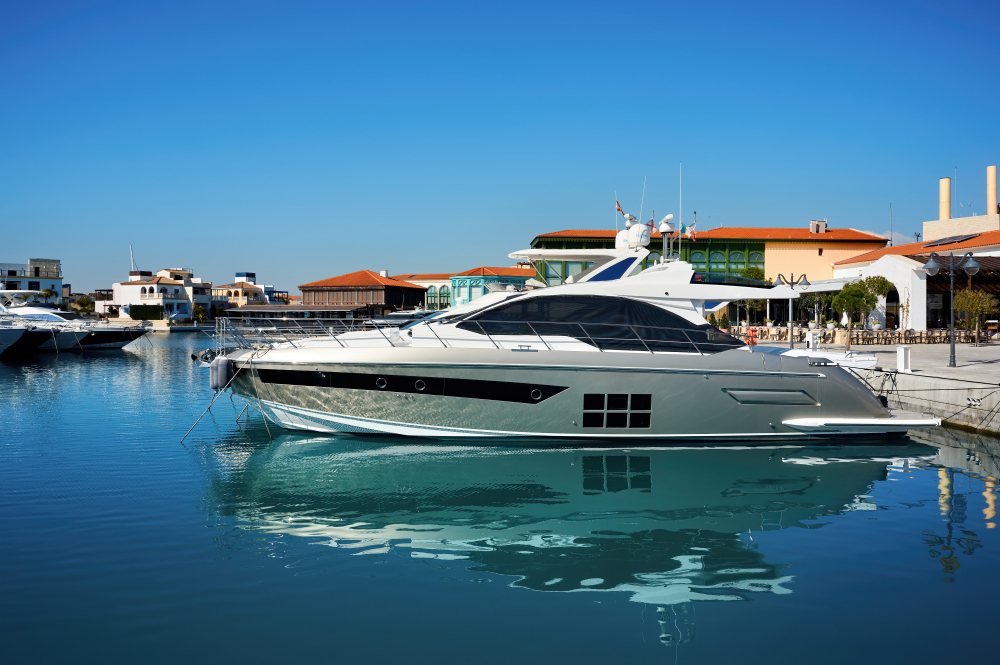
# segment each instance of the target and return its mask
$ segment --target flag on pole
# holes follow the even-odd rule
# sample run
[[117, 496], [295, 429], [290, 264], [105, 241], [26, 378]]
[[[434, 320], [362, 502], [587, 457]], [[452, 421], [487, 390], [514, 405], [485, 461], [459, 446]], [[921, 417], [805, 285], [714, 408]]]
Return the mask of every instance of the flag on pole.
[[620, 205], [616, 199], [616, 207], [617, 211], [623, 215], [624, 218], [625, 214], [620, 206]]

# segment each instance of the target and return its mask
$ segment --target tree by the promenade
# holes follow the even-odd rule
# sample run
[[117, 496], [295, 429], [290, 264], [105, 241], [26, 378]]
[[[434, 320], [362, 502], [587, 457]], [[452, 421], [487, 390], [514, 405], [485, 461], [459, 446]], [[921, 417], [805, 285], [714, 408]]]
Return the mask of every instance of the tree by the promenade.
[[966, 312], [975, 319], [976, 331], [976, 347], [979, 343], [981, 319], [990, 314], [994, 314], [1000, 311], [1000, 305], [994, 295], [981, 291], [976, 291], [967, 288], [956, 293], [954, 300], [954, 310], [962, 312]]
[[848, 321], [847, 350], [851, 349], [851, 334], [854, 314], [859, 313], [862, 319], [877, 305], [877, 296], [862, 284], [858, 282], [852, 282], [845, 285], [833, 299], [832, 306], [836, 312], [847, 313]]
[[48, 298], [49, 298], [56, 294], [50, 289], [42, 289], [39, 293], [43, 300], [43, 302], [47, 302]]
[[94, 301], [88, 295], [82, 295], [73, 303], [74, 307], [81, 313], [90, 313], [94, 311], [95, 307]]
[[[743, 300], [736, 303], [737, 307], [744, 306], [748, 311], [748, 323], [752, 323], [752, 313], [767, 308], [767, 299], [752, 299], [750, 300]], [[770, 284], [772, 280], [765, 277], [764, 270], [758, 267], [751, 266], [740, 271], [740, 276], [746, 278]]]

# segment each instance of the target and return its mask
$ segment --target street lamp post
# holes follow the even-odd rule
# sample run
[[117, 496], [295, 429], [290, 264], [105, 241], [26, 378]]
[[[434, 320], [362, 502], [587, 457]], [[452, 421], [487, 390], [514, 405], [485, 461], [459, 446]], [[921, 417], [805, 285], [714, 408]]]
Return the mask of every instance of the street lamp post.
[[954, 276], [957, 269], [961, 267], [968, 276], [976, 275], [980, 269], [980, 265], [973, 257], [972, 252], [968, 252], [957, 261], [952, 252], [948, 254], [947, 261], [936, 253], [932, 252], [928, 261], [923, 268], [931, 276], [936, 275], [943, 268], [948, 270], [950, 275], [950, 322], [949, 326], [950, 348], [950, 354], [949, 367], [956, 367], [954, 317]]
[[[783, 275], [779, 274], [776, 281], [777, 285], [786, 285], [793, 289], [797, 286], [806, 287], [810, 285], [804, 273], [797, 280], [794, 275], [790, 273], [790, 279], [786, 280]], [[790, 349], [794, 349], [794, 326], [793, 299], [789, 297], [789, 327]]]

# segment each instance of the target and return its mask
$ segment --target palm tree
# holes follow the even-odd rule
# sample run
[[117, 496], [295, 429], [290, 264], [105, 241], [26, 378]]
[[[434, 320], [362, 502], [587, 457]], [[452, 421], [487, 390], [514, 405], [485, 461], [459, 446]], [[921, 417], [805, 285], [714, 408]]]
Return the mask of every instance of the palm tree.
[[43, 302], [47, 303], [47, 299], [56, 294], [52, 290], [48, 289], [44, 289], [39, 292], [39, 295], [43, 298]]

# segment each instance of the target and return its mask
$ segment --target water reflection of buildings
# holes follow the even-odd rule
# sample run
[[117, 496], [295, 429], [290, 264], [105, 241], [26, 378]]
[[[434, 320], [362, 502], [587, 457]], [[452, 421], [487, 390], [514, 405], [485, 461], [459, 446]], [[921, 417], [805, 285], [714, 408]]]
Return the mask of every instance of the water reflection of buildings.
[[734, 601], [748, 599], [755, 593], [788, 594], [793, 580], [782, 564], [768, 562], [752, 540], [755, 532], [799, 526], [818, 527], [814, 519], [851, 510], [874, 508], [869, 493], [874, 483], [885, 478], [890, 457], [930, 456], [934, 450], [921, 446], [854, 448], [849, 458], [827, 459], [823, 448], [648, 450], [610, 453], [574, 450], [431, 448], [357, 439], [303, 438], [287, 434], [273, 444], [254, 449], [244, 444], [217, 445], [207, 458], [212, 467], [212, 505], [258, 532], [304, 536], [363, 554], [408, 549], [412, 558], [463, 559], [474, 569], [515, 577], [512, 586], [543, 592], [626, 592], [632, 601], [656, 607], [664, 643], [688, 640], [694, 633], [694, 600]]
[[[931, 445], [939, 446], [937, 455], [932, 461], [938, 468], [938, 505], [944, 525], [943, 532], [929, 530], [923, 533], [930, 556], [941, 563], [944, 582], [954, 582], [956, 573], [961, 566], [961, 556], [971, 556], [983, 546], [979, 534], [967, 522], [976, 522], [977, 516], [968, 514], [970, 494], [982, 496], [984, 504], [982, 511], [983, 526], [987, 529], [995, 529], [997, 524], [996, 491], [996, 480], [1000, 472], [1000, 441], [961, 431], [940, 428], [936, 431], [919, 435], [920, 440]], [[980, 479], [983, 484], [982, 492], [959, 492], [958, 483], [963, 477]]]

